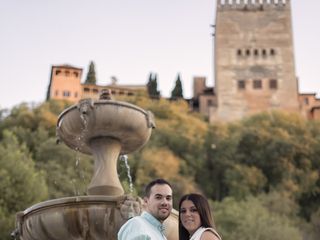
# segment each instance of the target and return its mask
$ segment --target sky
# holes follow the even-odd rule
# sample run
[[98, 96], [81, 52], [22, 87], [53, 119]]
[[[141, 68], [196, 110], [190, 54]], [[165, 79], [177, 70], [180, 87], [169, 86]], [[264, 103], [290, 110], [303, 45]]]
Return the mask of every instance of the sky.
[[[192, 81], [194, 76], [206, 76], [208, 86], [213, 86], [213, 40], [211, 35], [213, 31], [209, 24], [214, 24], [216, 0], [31, 0], [0, 0], [0, 108], [11, 108], [23, 102], [38, 104], [45, 100], [52, 65], [69, 64], [83, 69], [82, 81], [85, 79], [90, 61], [94, 61], [98, 85], [105, 85], [111, 83], [111, 77], [115, 76], [118, 80], [118, 84], [146, 84], [151, 71], [158, 74], [158, 87], [162, 95], [166, 97], [170, 96], [179, 72], [182, 80], [184, 96], [188, 98], [192, 97]], [[291, 0], [292, 10], [296, 74], [299, 79], [299, 91], [305, 93], [317, 93], [320, 98], [320, 26], [320, 1], [314, 0]]]

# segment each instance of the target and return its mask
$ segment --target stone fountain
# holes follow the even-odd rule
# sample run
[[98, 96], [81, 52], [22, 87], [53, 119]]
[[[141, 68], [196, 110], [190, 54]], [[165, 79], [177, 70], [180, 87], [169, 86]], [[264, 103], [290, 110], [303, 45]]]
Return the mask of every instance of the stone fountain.
[[[113, 240], [117, 239], [117, 232], [128, 218], [141, 213], [141, 205], [139, 199], [125, 194], [118, 177], [117, 168], [117, 162], [119, 155], [129, 154], [141, 148], [148, 140], [155, 125], [152, 113], [129, 103], [112, 100], [108, 91], [102, 93], [100, 99], [96, 101], [89, 99], [82, 100], [77, 104], [65, 109], [58, 118], [56, 131], [58, 139], [74, 150], [94, 156], [94, 173], [87, 191], [89, 195], [69, 197], [51, 200], [36, 204], [22, 212], [17, 213], [16, 220], [16, 229], [13, 234], [16, 239], [27, 240]], [[170, 216], [165, 222], [168, 240], [178, 239], [178, 227], [177, 214], [174, 209]]]

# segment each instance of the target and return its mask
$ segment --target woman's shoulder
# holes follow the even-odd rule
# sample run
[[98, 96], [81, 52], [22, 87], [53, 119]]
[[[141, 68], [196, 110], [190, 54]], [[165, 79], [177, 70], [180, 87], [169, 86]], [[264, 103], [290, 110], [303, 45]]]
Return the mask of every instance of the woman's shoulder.
[[221, 237], [219, 235], [214, 229], [210, 228], [206, 228], [204, 232], [202, 234], [200, 240], [221, 240]]

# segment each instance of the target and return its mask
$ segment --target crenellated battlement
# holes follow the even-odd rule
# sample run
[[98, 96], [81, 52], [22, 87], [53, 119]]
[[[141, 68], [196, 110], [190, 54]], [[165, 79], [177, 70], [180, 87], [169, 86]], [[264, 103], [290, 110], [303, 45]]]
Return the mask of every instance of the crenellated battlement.
[[290, 0], [217, 0], [217, 9], [220, 10], [257, 10], [272, 9], [279, 8], [277, 9], [282, 9], [286, 8], [290, 6]]

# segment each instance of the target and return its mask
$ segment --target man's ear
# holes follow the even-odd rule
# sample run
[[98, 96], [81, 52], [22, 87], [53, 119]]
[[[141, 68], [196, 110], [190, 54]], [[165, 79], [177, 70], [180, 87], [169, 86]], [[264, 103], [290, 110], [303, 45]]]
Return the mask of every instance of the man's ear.
[[145, 205], [148, 201], [148, 198], [146, 197], [143, 198], [144, 203]]

